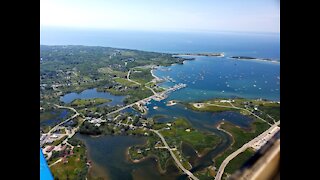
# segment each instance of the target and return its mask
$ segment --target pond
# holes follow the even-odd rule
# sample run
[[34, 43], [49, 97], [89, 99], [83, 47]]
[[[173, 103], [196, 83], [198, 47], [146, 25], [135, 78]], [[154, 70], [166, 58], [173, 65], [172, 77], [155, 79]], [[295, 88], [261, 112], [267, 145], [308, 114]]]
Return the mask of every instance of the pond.
[[76, 99], [82, 99], [101, 98], [113, 100], [110, 102], [102, 104], [104, 105], [109, 105], [113, 106], [118, 105], [122, 105], [124, 104], [123, 101], [125, 97], [126, 96], [116, 96], [111, 94], [107, 92], [98, 92], [96, 88], [92, 88], [94, 89], [89, 89], [85, 90], [80, 93], [73, 93], [75, 92], [69, 93], [61, 97], [60, 100], [65, 103], [69, 103]]

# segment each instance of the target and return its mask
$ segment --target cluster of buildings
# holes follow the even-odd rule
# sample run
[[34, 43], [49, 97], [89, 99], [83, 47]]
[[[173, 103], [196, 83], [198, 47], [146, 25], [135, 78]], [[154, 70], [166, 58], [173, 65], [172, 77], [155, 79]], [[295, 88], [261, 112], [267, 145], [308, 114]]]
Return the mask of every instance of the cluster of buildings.
[[63, 137], [64, 136], [66, 135], [64, 134], [57, 133], [53, 133], [50, 135], [46, 134], [42, 134], [40, 138], [40, 144], [41, 146], [47, 143], [50, 144], [59, 139]]
[[251, 108], [255, 110], [253, 111], [257, 111], [259, 106], [258, 105], [254, 105], [253, 102], [249, 101], [251, 102], [245, 102], [241, 103], [243, 104], [245, 108]]
[[108, 121], [100, 118], [102, 117], [99, 118], [87, 117], [86, 118], [86, 119], [88, 122], [93, 124], [98, 127], [101, 126], [101, 123], [106, 122]]
[[218, 102], [225, 103], [232, 103], [236, 101], [232, 100], [228, 99], [230, 100], [221, 100]]

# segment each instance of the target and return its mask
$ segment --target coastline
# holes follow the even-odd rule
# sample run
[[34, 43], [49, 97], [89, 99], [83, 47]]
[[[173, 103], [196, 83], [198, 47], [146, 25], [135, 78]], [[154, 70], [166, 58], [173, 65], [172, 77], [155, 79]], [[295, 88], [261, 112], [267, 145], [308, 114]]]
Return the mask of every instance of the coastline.
[[268, 62], [278, 64], [280, 64], [280, 61], [272, 60], [268, 60], [260, 58], [251, 58], [253, 59], [239, 58], [229, 57], [227, 58], [236, 60], [251, 61], [255, 61], [264, 62]]
[[223, 151], [222, 151], [213, 158], [213, 159], [215, 162], [217, 158], [223, 155], [223, 153], [227, 151], [228, 149], [232, 147], [235, 142], [235, 140], [232, 134], [229, 132], [225, 130], [220, 128], [221, 125], [225, 123], [224, 120], [222, 120], [218, 122], [216, 126], [216, 128], [220, 131], [227, 133], [231, 138], [232, 139], [232, 143]]
[[[95, 178], [102, 178], [107, 180], [111, 179], [110, 176], [106, 170], [101, 166], [96, 163], [95, 162], [91, 157], [90, 154], [90, 149], [87, 143], [83, 140], [79, 138], [78, 139], [85, 144], [86, 153], [87, 161], [88, 162], [90, 162], [90, 165], [89, 165], [86, 177], [89, 177], [90, 179]], [[98, 137], [97, 135], [96, 137]]]
[[158, 66], [153, 66], [150, 71], [151, 75], [155, 78], [151, 81], [153, 81], [158, 84], [159, 82], [163, 81], [163, 79], [159, 77], [154, 74], [154, 70], [156, 70], [160, 67]]
[[87, 177], [89, 177], [89, 179], [96, 178], [102, 178], [107, 180], [111, 179], [109, 175], [102, 166], [98, 165], [99, 164], [94, 163], [94, 161], [89, 158], [87, 159], [91, 161], [91, 164], [88, 169]]
[[132, 147], [128, 147], [126, 151], [127, 152], [126, 155], [126, 159], [130, 162], [136, 164], [144, 161], [150, 159], [154, 158], [156, 159], [157, 169], [160, 173], [160, 174], [164, 174], [168, 171], [162, 169], [159, 162], [159, 158], [157, 156], [153, 155], [149, 155], [140, 159], [136, 160], [131, 159], [131, 157], [129, 153], [129, 149]]
[[213, 57], [223, 57], [225, 56], [223, 52], [221, 53], [187, 53], [175, 54], [173, 55], [178, 57], [181, 56], [198, 56]]

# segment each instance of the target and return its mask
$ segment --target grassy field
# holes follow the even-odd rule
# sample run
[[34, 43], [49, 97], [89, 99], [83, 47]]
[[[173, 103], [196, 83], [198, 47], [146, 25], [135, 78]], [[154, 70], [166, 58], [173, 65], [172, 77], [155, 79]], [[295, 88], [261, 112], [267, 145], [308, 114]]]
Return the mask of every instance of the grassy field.
[[119, 78], [115, 78], [114, 81], [128, 87], [138, 86], [140, 86], [135, 83], [127, 80], [128, 79]]
[[127, 75], [127, 72], [118, 71], [114, 70], [109, 67], [101, 67], [103, 68], [99, 68], [98, 71], [100, 73], [105, 74], [109, 74], [109, 75], [118, 77], [123, 78]]
[[67, 159], [67, 163], [60, 162], [50, 168], [53, 175], [55, 179], [63, 180], [66, 179], [78, 179], [85, 180], [85, 179], [87, 172], [86, 157], [85, 153], [86, 153], [85, 147], [81, 146], [82, 147], [74, 147], [74, 153], [73, 155], [68, 157]]
[[153, 75], [152, 77], [150, 70], [152, 70], [148, 68], [146, 69], [141, 69], [140, 67], [139, 71], [133, 71], [130, 76], [130, 80], [131, 79], [140, 83], [143, 84], [150, 82], [153, 78]]
[[203, 106], [199, 108], [196, 107], [192, 104], [194, 103], [191, 103], [187, 104], [187, 106], [188, 108], [196, 111], [209, 112], [215, 112], [230, 111], [239, 111], [239, 110], [232, 108], [221, 107], [209, 105], [207, 104], [203, 104]]
[[139, 147], [137, 146], [133, 146], [129, 148], [129, 149], [130, 158], [133, 160], [139, 160], [143, 158], [145, 156], [141, 153], [138, 153], [138, 151]]
[[[131, 159], [134, 160], [139, 160], [143, 158], [150, 157], [156, 157], [157, 159], [160, 170], [162, 172], [166, 171], [166, 167], [168, 162], [171, 158], [171, 156], [168, 150], [166, 149], [159, 149], [155, 148], [155, 144], [156, 146], [157, 142], [161, 142], [160, 138], [157, 136], [153, 134], [150, 134], [148, 137], [147, 143], [145, 145], [133, 146], [129, 148], [129, 154]], [[161, 143], [160, 146], [163, 146]]]
[[77, 99], [71, 102], [70, 105], [74, 107], [81, 108], [89, 106], [93, 106], [101, 104], [108, 102], [112, 102], [111, 101], [110, 99], [98, 98], [94, 98], [90, 99]]
[[[259, 106], [259, 108], [260, 110], [274, 118], [276, 121], [280, 120], [280, 105], [278, 104], [272, 103], [268, 103], [270, 104], [264, 104]], [[265, 116], [267, 120], [267, 116], [265, 114]], [[269, 120], [269, 122], [271, 121], [272, 123], [272, 120]]]
[[253, 156], [255, 152], [251, 149], [248, 149], [246, 150], [240, 154], [230, 161], [226, 167], [224, 172], [229, 174], [233, 174], [235, 171], [239, 170], [242, 165], [248, 160], [249, 160], [249, 158]]
[[130, 104], [134, 102], [136, 102], [140, 100], [148, 97], [154, 94], [148, 89], [143, 87], [140, 88], [136, 90], [130, 89], [124, 91], [120, 91], [113, 89], [108, 89], [105, 91], [109, 92], [114, 95], [127, 95], [127, 96], [124, 100], [125, 105], [126, 104]]
[[58, 145], [65, 140], [68, 136], [66, 135], [64, 136], [60, 139], [53, 142], [52, 145], [57, 146]]
[[244, 144], [248, 142], [269, 128], [269, 125], [263, 122], [257, 121], [255, 121], [252, 126], [251, 130], [245, 130], [232, 124], [228, 122], [225, 122], [225, 123], [221, 125], [221, 128], [231, 133], [234, 139], [234, 142], [232, 146], [228, 148], [228, 149], [215, 159], [215, 163], [216, 167], [219, 167], [225, 158], [238, 149]]
[[169, 145], [173, 146], [174, 145], [178, 147], [180, 146], [181, 142], [184, 142], [188, 144], [201, 154], [206, 152], [206, 150], [211, 149], [220, 142], [220, 139], [216, 136], [212, 134], [204, 133], [192, 128], [190, 124], [187, 120], [181, 118], [172, 122], [172, 127], [170, 127], [170, 130], [163, 130], [159, 132], [165, 137], [166, 141], [167, 140]]

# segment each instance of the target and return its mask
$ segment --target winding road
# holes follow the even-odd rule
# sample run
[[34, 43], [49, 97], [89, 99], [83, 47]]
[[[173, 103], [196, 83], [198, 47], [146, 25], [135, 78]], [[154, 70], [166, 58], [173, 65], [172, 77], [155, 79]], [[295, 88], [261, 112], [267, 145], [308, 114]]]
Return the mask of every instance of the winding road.
[[130, 79], [130, 76], [131, 70], [129, 70], [127, 76], [127, 80], [134, 83], [138, 85], [141, 85], [141, 83], [135, 81]]
[[151, 131], [158, 135], [162, 141], [166, 148], [167, 149], [168, 149], [171, 155], [180, 169], [192, 179], [195, 180], [199, 180], [198, 178], [193, 175], [193, 173], [192, 173], [188, 170], [184, 168], [184, 167], [180, 162], [172, 150], [167, 143], [162, 135], [156, 130], [150, 129], [150, 131]]

